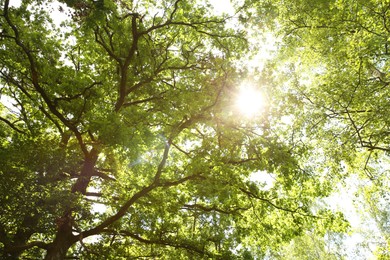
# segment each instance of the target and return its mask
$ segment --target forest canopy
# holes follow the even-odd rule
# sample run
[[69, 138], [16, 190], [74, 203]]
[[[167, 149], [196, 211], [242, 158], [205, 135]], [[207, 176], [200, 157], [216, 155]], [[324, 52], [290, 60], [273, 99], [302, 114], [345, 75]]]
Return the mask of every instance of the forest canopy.
[[389, 257], [389, 131], [389, 16], [390, 2], [373, 0], [301, 1], [226, 1], [227, 13], [211, 1], [125, 0], [0, 0], [0, 255], [6, 259], [344, 259], [343, 238], [353, 231], [347, 217], [336, 206], [343, 202], [328, 199], [341, 190], [347, 191], [352, 183], [361, 209], [379, 232], [377, 236], [364, 233], [367, 249], [380, 260]]

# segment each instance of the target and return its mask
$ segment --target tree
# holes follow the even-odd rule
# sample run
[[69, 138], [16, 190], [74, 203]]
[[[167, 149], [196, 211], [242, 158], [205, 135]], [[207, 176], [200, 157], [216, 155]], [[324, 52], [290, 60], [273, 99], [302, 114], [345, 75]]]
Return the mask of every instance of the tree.
[[294, 238], [290, 243], [284, 246], [280, 252], [278, 252], [272, 256], [272, 259], [286, 259], [290, 260], [297, 259], [313, 260], [318, 259], [334, 260], [339, 259], [345, 259], [345, 251], [342, 244], [342, 236], [339, 234], [334, 234], [330, 233], [326, 235], [326, 238], [319, 237], [318, 235], [309, 232], [302, 236]]
[[[346, 230], [343, 216], [311, 205], [320, 197], [328, 195], [331, 189], [324, 179], [302, 166], [299, 160], [306, 156], [287, 146], [270, 127], [269, 120], [277, 120], [277, 112], [270, 108], [255, 120], [242, 117], [233, 106], [239, 83], [245, 76], [245, 70], [234, 66], [249, 48], [243, 32], [227, 22], [245, 19], [246, 6], [237, 6], [237, 13], [232, 17], [227, 15], [215, 16], [209, 5], [186, 0], [166, 1], [91, 1], [87, 0], [63, 1], [60, 10], [72, 16], [58, 27], [52, 21], [49, 14], [52, 1], [24, 1], [17, 8], [5, 0], [1, 4], [1, 62], [0, 81], [2, 99], [0, 133], [2, 163], [0, 167], [1, 185], [0, 244], [3, 256], [10, 259], [25, 258], [63, 259], [67, 257], [94, 259], [127, 259], [144, 257], [199, 258], [234, 258], [240, 256], [261, 255], [307, 230]], [[271, 188], [264, 188], [249, 177], [254, 174], [273, 175], [275, 179]]]
[[[350, 161], [349, 157], [357, 163], [361, 160], [365, 173], [370, 179], [375, 180], [375, 166], [379, 160], [388, 160], [386, 156], [378, 156], [378, 154], [386, 155], [389, 151], [388, 129], [389, 125], [387, 118], [384, 113], [387, 109], [388, 83], [388, 23], [386, 15], [389, 7], [388, 3], [381, 1], [337, 1], [333, 3], [326, 1], [317, 1], [313, 4], [307, 0], [299, 3], [288, 3], [280, 9], [281, 33], [284, 37], [284, 52], [280, 55], [288, 58], [289, 67], [288, 72], [291, 77], [289, 92], [306, 108], [301, 110], [310, 123], [302, 123], [307, 130], [306, 134], [312, 134], [317, 141], [328, 135], [327, 140], [334, 140], [333, 145], [338, 144], [349, 150], [349, 155], [332, 157]], [[356, 156], [355, 150], [362, 156]]]
[[[273, 64], [274, 70], [280, 72], [275, 78], [279, 79], [282, 95], [286, 97], [281, 110], [294, 121], [285, 132], [285, 138], [292, 140], [296, 143], [304, 143], [308, 150], [313, 150], [311, 164], [316, 164], [317, 169], [321, 168], [329, 172], [329, 177], [342, 180], [351, 175], [364, 181], [364, 187], [358, 190], [366, 199], [364, 208], [371, 213], [382, 233], [382, 241], [388, 241], [386, 228], [388, 204], [387, 200], [389, 171], [389, 132], [390, 126], [387, 112], [389, 108], [389, 21], [388, 17], [390, 6], [388, 1], [320, 1], [276, 1], [271, 4], [278, 15], [274, 28], [277, 28], [282, 45], [278, 56], [279, 60]], [[383, 245], [384, 258], [388, 257], [387, 245]]]

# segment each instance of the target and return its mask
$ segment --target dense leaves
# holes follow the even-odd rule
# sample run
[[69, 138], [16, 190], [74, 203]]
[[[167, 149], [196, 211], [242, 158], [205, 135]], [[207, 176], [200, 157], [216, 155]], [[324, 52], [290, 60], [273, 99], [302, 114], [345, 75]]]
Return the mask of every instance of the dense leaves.
[[[23, 1], [20, 6], [12, 6], [8, 0], [1, 2], [0, 90], [2, 99], [0, 133], [1, 176], [0, 247], [3, 257], [61, 259], [67, 257], [90, 259], [169, 258], [174, 259], [208, 258], [225, 259], [261, 257], [310, 230], [320, 237], [330, 230], [342, 232], [348, 227], [341, 214], [332, 212], [321, 206], [321, 198], [329, 195], [334, 180], [325, 169], [318, 169], [306, 163], [309, 157], [308, 147], [288, 140], [285, 129], [278, 124], [283, 117], [284, 99], [273, 75], [266, 69], [257, 75], [264, 91], [269, 93], [269, 107], [253, 118], [243, 117], [234, 107], [240, 83], [247, 79], [248, 71], [236, 65], [255, 47], [249, 45], [244, 22], [252, 21], [255, 4], [236, 5], [236, 13], [216, 15], [211, 5], [202, 1], [88, 1]], [[366, 148], [384, 147], [377, 135], [368, 133], [358, 140]], [[69, 16], [59, 26], [49, 12], [53, 9]], [[262, 22], [270, 22], [277, 9], [268, 3], [262, 13], [271, 12]], [[339, 114], [351, 115], [350, 109], [358, 110], [352, 105], [336, 107]], [[355, 113], [361, 117], [345, 121], [359, 125], [371, 108], [366, 108], [365, 113]], [[380, 90], [386, 83], [379, 78], [371, 83]], [[380, 71], [385, 64], [376, 61], [373, 66]], [[362, 135], [351, 124], [355, 139]], [[368, 72], [368, 60], [360, 63]], [[343, 80], [356, 82], [357, 77]], [[381, 129], [370, 125], [366, 129]], [[324, 73], [319, 79], [327, 79]]]
[[[376, 220], [378, 229], [383, 232], [380, 240], [378, 258], [388, 258], [388, 234], [383, 224], [388, 222], [387, 211], [388, 176], [389, 160], [389, 123], [387, 113], [389, 109], [389, 77], [388, 73], [389, 59], [388, 46], [389, 32], [389, 22], [388, 18], [390, 5], [388, 1], [355, 1], [292, 1], [273, 3], [279, 15], [275, 24], [282, 42], [280, 49], [279, 61], [273, 64], [279, 73], [276, 77], [282, 86], [283, 95], [287, 97], [283, 103], [285, 113], [293, 119], [284, 135], [298, 143], [304, 143], [306, 148], [314, 150], [312, 159], [307, 163], [332, 174], [332, 178], [360, 183], [356, 197], [360, 196], [366, 212], [371, 212], [371, 216]], [[365, 238], [375, 248], [378, 244], [378, 239]]]

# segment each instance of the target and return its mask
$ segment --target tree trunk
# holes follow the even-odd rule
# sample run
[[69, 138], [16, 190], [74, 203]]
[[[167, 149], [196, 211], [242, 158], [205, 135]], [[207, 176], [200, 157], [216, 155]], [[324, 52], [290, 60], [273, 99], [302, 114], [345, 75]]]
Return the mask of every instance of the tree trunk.
[[57, 220], [58, 230], [55, 239], [52, 244], [48, 248], [45, 260], [58, 260], [65, 259], [68, 249], [77, 241], [76, 237], [72, 233], [72, 221], [71, 211], [70, 211], [64, 215], [65, 216]]
[[97, 161], [98, 155], [99, 152], [95, 149], [92, 149], [89, 155], [85, 158], [83, 166], [79, 177], [76, 182], [72, 188], [72, 192], [74, 193], [78, 192], [82, 194], [85, 194], [89, 183], [93, 174], [94, 174], [96, 161]]
[[[58, 230], [56, 234], [55, 238], [53, 242], [49, 247], [46, 255], [45, 260], [55, 260], [64, 259], [68, 250], [77, 240], [76, 236], [72, 235], [73, 219], [72, 215], [73, 209], [71, 205], [69, 209], [62, 217], [57, 219]], [[81, 170], [80, 176], [72, 188], [72, 193], [78, 192], [85, 195], [89, 183], [93, 174], [95, 170], [95, 165], [97, 160], [98, 154], [98, 150], [92, 149], [89, 155], [85, 159], [83, 166]]]
[[60, 260], [65, 259], [67, 252], [72, 245], [71, 239], [70, 238], [69, 240], [67, 236], [57, 236], [55, 240], [52, 245], [53, 246], [50, 246], [45, 257], [45, 260]]

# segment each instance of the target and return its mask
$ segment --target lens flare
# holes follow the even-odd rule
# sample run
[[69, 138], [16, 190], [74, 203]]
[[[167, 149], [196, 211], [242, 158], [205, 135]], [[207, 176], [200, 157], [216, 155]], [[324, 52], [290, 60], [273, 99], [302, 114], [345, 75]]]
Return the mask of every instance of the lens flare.
[[265, 103], [265, 100], [263, 94], [259, 91], [255, 89], [252, 87], [243, 87], [238, 94], [236, 102], [236, 105], [239, 111], [244, 115], [248, 117], [252, 117], [256, 115], [261, 112], [264, 107]]

